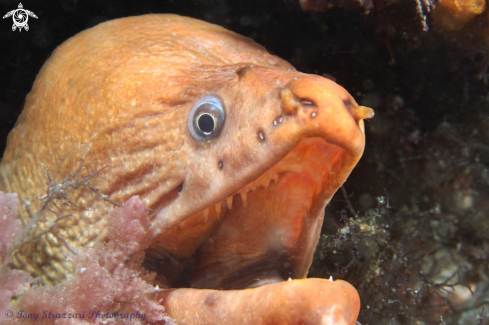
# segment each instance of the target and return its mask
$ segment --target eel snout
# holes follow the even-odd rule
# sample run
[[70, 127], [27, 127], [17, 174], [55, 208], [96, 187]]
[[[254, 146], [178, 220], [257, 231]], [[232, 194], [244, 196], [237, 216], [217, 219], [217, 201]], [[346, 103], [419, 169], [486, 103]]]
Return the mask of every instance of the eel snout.
[[286, 115], [295, 115], [302, 130], [302, 137], [322, 136], [328, 143], [337, 145], [347, 150], [351, 155], [360, 157], [363, 152], [364, 144], [364, 128], [363, 119], [368, 119], [374, 117], [374, 111], [370, 108], [363, 106], [358, 106], [352, 97], [339, 85], [327, 79], [318, 77], [312, 77], [308, 76], [307, 78], [300, 78], [289, 83], [280, 93], [283, 104], [283, 108]]

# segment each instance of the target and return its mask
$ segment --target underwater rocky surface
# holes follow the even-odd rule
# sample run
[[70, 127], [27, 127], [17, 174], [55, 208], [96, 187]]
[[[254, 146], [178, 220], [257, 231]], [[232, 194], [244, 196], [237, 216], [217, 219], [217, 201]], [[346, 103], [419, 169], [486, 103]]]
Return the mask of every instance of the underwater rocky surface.
[[[364, 1], [332, 1], [332, 8], [323, 12], [304, 11], [296, 1], [169, 1], [158, 5], [150, 1], [124, 2], [71, 0], [39, 4], [32, 1], [23, 2], [24, 7], [36, 13], [39, 19], [29, 19], [30, 31], [11, 32], [11, 20], [2, 20], [0, 31], [0, 153], [4, 150], [6, 136], [14, 124], [39, 69], [57, 45], [80, 31], [110, 19], [150, 13], [175, 13], [205, 20], [252, 38], [271, 52], [288, 61], [301, 72], [332, 75], [361, 104], [375, 108], [376, 117], [366, 123], [367, 143], [364, 156], [346, 183], [344, 193], [339, 191], [327, 208], [322, 236], [309, 277], [342, 278], [353, 284], [359, 291], [362, 301], [359, 323], [364, 324], [489, 324], [489, 94], [486, 79], [486, 67], [489, 61], [488, 11], [477, 16], [458, 31], [449, 31], [437, 25], [421, 1], [372, 1], [366, 15]], [[0, 12], [4, 13], [17, 7], [17, 1], [1, 1]]]

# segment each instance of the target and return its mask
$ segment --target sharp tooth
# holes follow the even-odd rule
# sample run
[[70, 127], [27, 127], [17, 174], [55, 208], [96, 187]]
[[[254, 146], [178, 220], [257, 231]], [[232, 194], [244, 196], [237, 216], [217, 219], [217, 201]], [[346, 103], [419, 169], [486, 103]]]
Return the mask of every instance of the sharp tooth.
[[240, 192], [244, 207], [246, 208], [247, 206], [247, 191], [245, 190], [241, 190]]
[[228, 209], [232, 209], [233, 197], [234, 196], [231, 196], [227, 198], [226, 201]]
[[207, 223], [208, 219], [209, 212], [209, 208], [205, 208], [207, 209], [204, 209], [203, 216], [204, 214], [204, 223]]
[[275, 173], [274, 171], [273, 176], [274, 177], [272, 177], [275, 182], [277, 183], [278, 181], [278, 173]]
[[220, 215], [221, 209], [221, 202], [219, 202], [215, 204], [215, 209], [219, 218]]
[[268, 178], [271, 179], [272, 178], [274, 173], [274, 169], [270, 169], [269, 171], [268, 169]]

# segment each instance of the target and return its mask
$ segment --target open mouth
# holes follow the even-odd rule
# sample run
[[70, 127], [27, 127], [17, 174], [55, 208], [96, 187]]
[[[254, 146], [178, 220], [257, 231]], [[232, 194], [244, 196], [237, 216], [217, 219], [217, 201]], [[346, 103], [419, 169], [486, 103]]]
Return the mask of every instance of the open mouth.
[[318, 238], [325, 206], [339, 186], [337, 174], [341, 172], [341, 166], [346, 150], [338, 146], [328, 143], [320, 137], [304, 138], [281, 160], [260, 176], [231, 195], [195, 214], [157, 238], [147, 253], [145, 264], [149, 269], [157, 272], [160, 285], [164, 287], [186, 287], [216, 289], [241, 289], [294, 278], [302, 278], [306, 276]]
[[[287, 175], [289, 179], [288, 183], [282, 184], [279, 188], [275, 202], [286, 209], [282, 212], [289, 210], [285, 208], [288, 204], [285, 200], [289, 194], [293, 196], [288, 198], [294, 203], [308, 206], [307, 211], [311, 206], [314, 196], [321, 192], [325, 178], [327, 178], [333, 173], [332, 167], [337, 158], [336, 156], [343, 150], [335, 145], [329, 144], [322, 138], [303, 138], [297, 146], [275, 165], [255, 180], [245, 186], [234, 194], [215, 204], [215, 210], [219, 214], [223, 206], [229, 209], [232, 209], [234, 198], [239, 196], [245, 208], [247, 207], [248, 197], [248, 193], [253, 192], [261, 188], [267, 190], [272, 180], [277, 183]], [[211, 207], [207, 207], [203, 212], [204, 220], [207, 220]], [[300, 190], [290, 192], [291, 187]]]

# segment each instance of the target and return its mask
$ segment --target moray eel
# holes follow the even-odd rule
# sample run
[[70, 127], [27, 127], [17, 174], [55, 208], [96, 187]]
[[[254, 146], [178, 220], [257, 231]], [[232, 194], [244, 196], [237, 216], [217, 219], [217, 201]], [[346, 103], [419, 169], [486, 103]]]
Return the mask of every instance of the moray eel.
[[[314, 279], [290, 284], [282, 280], [305, 278], [310, 267], [322, 224], [325, 206], [360, 159], [365, 144], [363, 119], [373, 117], [373, 110], [358, 105], [345, 89], [329, 79], [298, 72], [287, 62], [270, 54], [255, 42], [216, 25], [175, 15], [148, 15], [108, 21], [72, 37], [57, 48], [39, 73], [16, 125], [10, 135], [0, 170], [0, 190], [18, 193], [36, 211], [38, 198], [45, 193], [47, 178], [42, 165], [46, 166], [54, 179], [60, 181], [83, 162], [83, 170], [87, 172], [107, 166], [91, 183], [113, 201], [122, 202], [137, 194], [154, 213], [152, 224], [159, 234], [146, 253], [145, 267], [158, 273], [157, 282], [163, 288], [190, 288], [191, 293], [225, 289], [224, 295], [242, 291], [249, 296], [271, 287], [278, 296], [286, 288], [318, 299], [307, 305], [314, 310], [316, 304], [332, 307], [330, 301], [344, 295], [351, 297], [349, 311], [337, 312], [347, 324], [354, 324], [360, 303], [356, 291], [345, 282]], [[71, 266], [66, 261], [62, 239], [74, 248], [105, 239], [106, 229], [104, 218], [111, 205], [85, 188], [70, 199], [89, 210], [74, 210], [70, 218], [65, 218], [57, 237], [47, 235], [39, 242], [23, 248], [15, 256], [15, 265], [48, 283], [55, 283], [71, 272]], [[175, 316], [187, 306], [196, 312], [204, 308], [165, 294], [169, 301], [176, 301], [171, 315]], [[242, 296], [242, 308], [252, 308]]]

